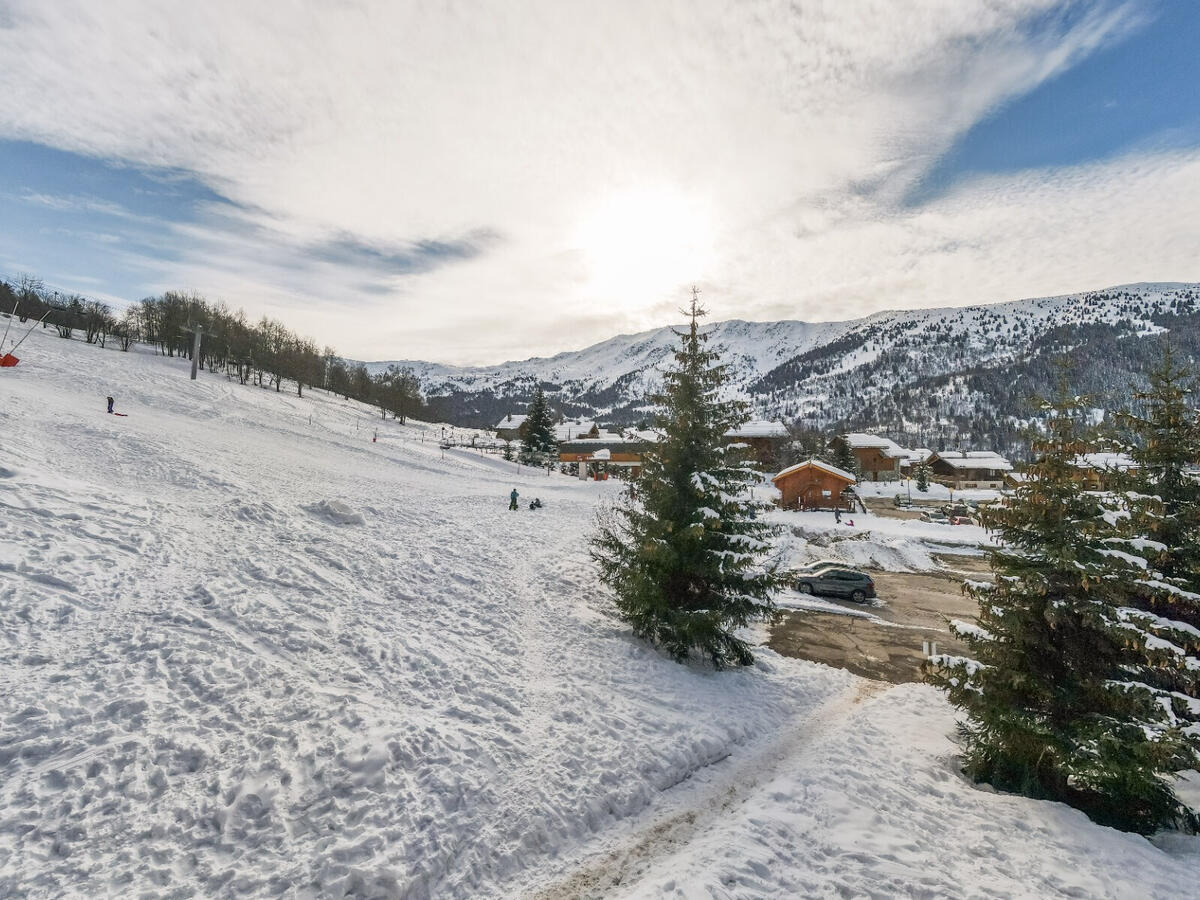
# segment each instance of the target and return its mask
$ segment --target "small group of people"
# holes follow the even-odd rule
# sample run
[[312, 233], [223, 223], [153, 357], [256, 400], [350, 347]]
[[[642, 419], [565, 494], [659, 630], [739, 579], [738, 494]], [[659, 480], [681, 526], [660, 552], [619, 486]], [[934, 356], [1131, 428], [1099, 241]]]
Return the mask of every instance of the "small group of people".
[[[518, 500], [520, 495], [514, 486], [510, 494], [510, 502], [509, 509], [514, 511], [518, 509]], [[540, 498], [535, 498], [529, 504], [529, 509], [532, 510], [544, 508]]]
[[[841, 509], [835, 507], [835, 523], [840, 524], [842, 521], [842, 513]], [[849, 526], [855, 525], [853, 519], [846, 521]]]

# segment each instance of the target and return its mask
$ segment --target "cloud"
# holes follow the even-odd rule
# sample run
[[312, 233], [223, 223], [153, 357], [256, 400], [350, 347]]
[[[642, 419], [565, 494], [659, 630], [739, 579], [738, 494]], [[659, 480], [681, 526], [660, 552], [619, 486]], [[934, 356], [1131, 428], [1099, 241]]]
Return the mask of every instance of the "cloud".
[[[193, 288], [322, 335], [358, 357], [427, 357], [462, 363], [550, 352], [671, 320], [686, 285], [701, 281], [720, 317], [842, 318], [887, 306], [983, 300], [1094, 285], [1102, 272], [1184, 268], [1189, 242], [1168, 232], [1170, 219], [1195, 192], [1177, 176], [1192, 158], [1152, 154], [1081, 172], [1031, 173], [962, 185], [922, 207], [908, 208], [904, 199], [923, 172], [979, 118], [1137, 28], [1148, 7], [1138, 2], [1075, 3], [1050, 0], [928, 0], [899, 12], [887, 0], [609, 3], [247, 3], [218, 0], [190, 6], [114, 0], [104, 3], [9, 1], [0, 38], [0, 127], [13, 136], [136, 165], [194, 174], [229, 203], [212, 203], [195, 222], [169, 223], [153, 241], [123, 258], [153, 286]], [[1106, 199], [1132, 176], [1143, 194], [1122, 200], [1121, 213], [1147, 230], [1132, 243], [1112, 240], [1119, 227]], [[1058, 247], [1058, 264], [1037, 261], [1046, 246]]]

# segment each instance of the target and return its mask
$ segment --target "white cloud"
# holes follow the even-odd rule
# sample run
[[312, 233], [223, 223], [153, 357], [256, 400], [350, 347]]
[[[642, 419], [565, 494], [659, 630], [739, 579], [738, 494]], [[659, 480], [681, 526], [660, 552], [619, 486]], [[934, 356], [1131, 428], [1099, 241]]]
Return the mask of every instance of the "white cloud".
[[[175, 226], [161, 237], [164, 257], [128, 256], [127, 264], [147, 267], [153, 284], [188, 287], [283, 318], [355, 355], [474, 361], [549, 352], [669, 320], [688, 283], [703, 282], [718, 315], [841, 318], [888, 306], [996, 299], [1131, 279], [1134, 271], [1183, 268], [1197, 253], [1169, 224], [1196, 190], [1179, 177], [1192, 159], [1149, 155], [1076, 172], [1035, 173], [967, 185], [920, 210], [905, 209], [899, 198], [954, 138], [1007, 98], [1026, 91], [1137, 25], [1142, 4], [1003, 0], [930, 0], [898, 10], [885, 0], [635, 3], [274, 3], [22, 2], [9, 3], [7, 28], [0, 27], [0, 125], [6, 133], [80, 152], [193, 172], [245, 210], [214, 209], [196, 226]], [[402, 260], [423, 241], [466, 242], [480, 251], [406, 267]], [[1124, 242], [1109, 197], [1121, 195], [1121, 215], [1145, 230]], [[326, 247], [353, 247], [341, 260]]]

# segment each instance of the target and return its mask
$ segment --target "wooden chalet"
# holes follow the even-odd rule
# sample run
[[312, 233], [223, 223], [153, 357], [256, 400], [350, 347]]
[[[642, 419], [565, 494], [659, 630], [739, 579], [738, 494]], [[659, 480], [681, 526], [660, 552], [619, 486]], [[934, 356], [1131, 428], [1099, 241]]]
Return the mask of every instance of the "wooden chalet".
[[506, 441], [515, 441], [520, 439], [520, 429], [528, 417], [526, 414], [514, 414], [510, 413], [498, 423], [495, 429], [496, 435], [499, 440]]
[[960, 451], [939, 451], [930, 457], [927, 463], [934, 481], [956, 490], [977, 488], [998, 489], [1004, 486], [1006, 474], [1012, 471], [1013, 467], [1009, 461], [993, 451]]
[[724, 438], [731, 443], [744, 444], [750, 448], [750, 453], [758, 464], [769, 469], [776, 465], [779, 451], [789, 437], [788, 429], [782, 423], [763, 420], [753, 420], [725, 433]]
[[895, 481], [901, 477], [902, 464], [907, 464], [911, 452], [888, 438], [872, 434], [851, 432], [835, 437], [831, 442], [831, 446], [836, 449], [848, 448], [855, 458], [864, 481]]
[[772, 481], [782, 494], [780, 504], [783, 508], [798, 509], [832, 509], [853, 510], [852, 489], [856, 482], [855, 475], [820, 460], [810, 459], [785, 469], [773, 477]]

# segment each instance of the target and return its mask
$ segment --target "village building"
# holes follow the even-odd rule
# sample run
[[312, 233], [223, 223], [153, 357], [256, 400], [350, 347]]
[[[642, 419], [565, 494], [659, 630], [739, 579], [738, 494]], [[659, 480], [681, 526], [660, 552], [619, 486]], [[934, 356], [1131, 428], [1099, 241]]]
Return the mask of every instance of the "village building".
[[855, 456], [863, 481], [895, 481], [901, 477], [902, 462], [908, 460], [910, 452], [890, 439], [878, 435], [851, 432], [836, 437], [831, 441], [831, 445], [836, 451], [846, 447]]
[[528, 417], [526, 414], [515, 414], [511, 413], [499, 422], [495, 428], [497, 439], [504, 441], [515, 441], [520, 439], [520, 429]]
[[565, 421], [553, 426], [553, 434], [556, 441], [560, 442], [583, 438], [597, 438], [600, 434], [600, 428], [598, 424], [592, 421], [576, 421]]
[[776, 465], [780, 450], [789, 437], [788, 429], [782, 423], [763, 420], [751, 420], [736, 428], [726, 432], [724, 438], [732, 443], [745, 444], [750, 448], [750, 453], [759, 465], [769, 469]]
[[641, 435], [596, 430], [596, 437], [585, 437], [562, 441], [559, 445], [559, 462], [564, 465], [575, 465], [579, 467], [580, 477], [606, 477], [611, 474], [620, 477], [635, 477], [640, 475], [646, 449], [653, 441]]
[[821, 460], [810, 459], [784, 469], [771, 479], [781, 494], [780, 506], [789, 509], [832, 509], [853, 510], [853, 496], [852, 489], [856, 482], [854, 475]]
[[1126, 454], [1118, 452], [1093, 452], [1079, 455], [1074, 462], [1078, 480], [1083, 483], [1085, 490], [1094, 491], [1108, 491], [1114, 489], [1123, 474], [1137, 468], [1136, 460]]
[[998, 489], [1004, 486], [1006, 474], [1012, 471], [1012, 463], [993, 451], [938, 451], [929, 458], [928, 463], [934, 481], [956, 490], [981, 488], [986, 489]]

